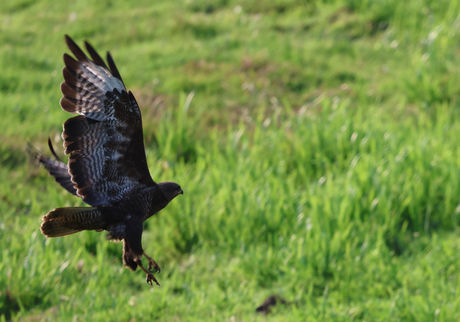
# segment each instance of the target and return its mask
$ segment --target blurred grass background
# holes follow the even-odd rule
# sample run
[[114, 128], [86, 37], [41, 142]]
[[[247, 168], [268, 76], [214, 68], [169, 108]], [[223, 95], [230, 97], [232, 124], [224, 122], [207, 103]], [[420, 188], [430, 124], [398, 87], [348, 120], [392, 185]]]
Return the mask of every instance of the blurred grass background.
[[[460, 265], [459, 226], [460, 222], [459, 109], [460, 2], [449, 0], [380, 1], [376, 0], [176, 1], [47, 1], [12, 0], [0, 3], [0, 258], [0, 320], [128, 321], [147, 320], [179, 321], [224, 320], [346, 321], [355, 320], [455, 321], [460, 319], [459, 275]], [[42, 216], [55, 207], [83, 205], [28, 159], [25, 148], [28, 141], [46, 153], [49, 135], [59, 148], [62, 123], [71, 116], [59, 108], [62, 56], [66, 51], [63, 35], [68, 33], [80, 46], [86, 39], [101, 53], [110, 50], [125, 82], [142, 107], [147, 157], [152, 175], [157, 181], [172, 180], [180, 183], [186, 193], [146, 223], [143, 245], [162, 267], [161, 288], [147, 286], [144, 274], [122, 268], [121, 245], [107, 242], [103, 233], [87, 232], [47, 241], [38, 231]], [[254, 311], [270, 294], [280, 294], [290, 304], [276, 307], [267, 318]]]

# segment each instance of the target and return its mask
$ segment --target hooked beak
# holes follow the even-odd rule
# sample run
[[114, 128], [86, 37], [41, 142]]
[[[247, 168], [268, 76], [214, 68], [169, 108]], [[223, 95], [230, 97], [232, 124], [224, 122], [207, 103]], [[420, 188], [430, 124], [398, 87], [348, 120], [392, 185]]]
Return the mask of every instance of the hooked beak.
[[181, 189], [178, 194], [182, 194], [183, 196], [183, 190]]

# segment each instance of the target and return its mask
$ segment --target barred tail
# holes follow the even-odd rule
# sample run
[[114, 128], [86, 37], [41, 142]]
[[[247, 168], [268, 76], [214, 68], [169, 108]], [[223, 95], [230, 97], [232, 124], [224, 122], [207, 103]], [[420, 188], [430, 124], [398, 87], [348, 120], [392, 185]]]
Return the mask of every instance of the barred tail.
[[105, 224], [102, 217], [102, 213], [95, 207], [72, 207], [68, 208], [57, 208], [50, 212], [42, 218], [43, 222], [41, 225], [41, 230], [42, 234], [48, 237], [57, 237], [64, 236], [79, 232], [83, 230], [102, 230]]

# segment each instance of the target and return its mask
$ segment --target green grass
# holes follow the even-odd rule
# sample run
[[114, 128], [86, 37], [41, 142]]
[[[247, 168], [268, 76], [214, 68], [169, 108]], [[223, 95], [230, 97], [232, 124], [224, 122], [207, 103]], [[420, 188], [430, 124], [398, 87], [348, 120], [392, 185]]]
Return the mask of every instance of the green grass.
[[[380, 1], [337, 0], [333, 1], [162, 1], [154, 5], [147, 1], [54, 2], [17, 0], [0, 3], [0, 268], [0, 320], [191, 321], [211, 320], [336, 321], [451, 321], [460, 320], [460, 240], [460, 114], [458, 106], [460, 89], [459, 2], [450, 0]], [[143, 246], [161, 266], [160, 288], [147, 286], [144, 274], [122, 268], [121, 245], [105, 241], [105, 233], [85, 232], [63, 238], [47, 239], [38, 231], [42, 216], [55, 207], [83, 205], [81, 201], [65, 192], [27, 157], [25, 148], [28, 141], [45, 152], [48, 135], [58, 144], [63, 121], [72, 116], [59, 108], [62, 56], [66, 50], [63, 35], [68, 33], [79, 44], [88, 39], [99, 52], [110, 50], [126, 83], [141, 104], [147, 156], [153, 178], [158, 181], [171, 180], [180, 183], [186, 193], [146, 223]], [[270, 294], [280, 294], [290, 305], [276, 307], [267, 318], [254, 311]]]

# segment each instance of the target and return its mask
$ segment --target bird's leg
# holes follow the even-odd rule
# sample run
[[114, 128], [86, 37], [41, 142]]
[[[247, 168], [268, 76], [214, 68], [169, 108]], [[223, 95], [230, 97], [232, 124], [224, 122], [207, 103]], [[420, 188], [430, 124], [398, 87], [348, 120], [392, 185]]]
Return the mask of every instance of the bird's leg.
[[149, 263], [148, 268], [150, 270], [152, 270], [153, 269], [155, 273], [160, 273], [161, 269], [159, 265], [155, 262], [155, 260], [146, 254], [144, 250], [143, 254], [147, 259]]
[[140, 259], [136, 261], [136, 262], [140, 269], [144, 271], [145, 272], [147, 276], [146, 275], [146, 280], [148, 284], [153, 285], [153, 283], [154, 281], [156, 285], [160, 286], [159, 282], [157, 280], [152, 273], [143, 266], [142, 263], [141, 259]]

